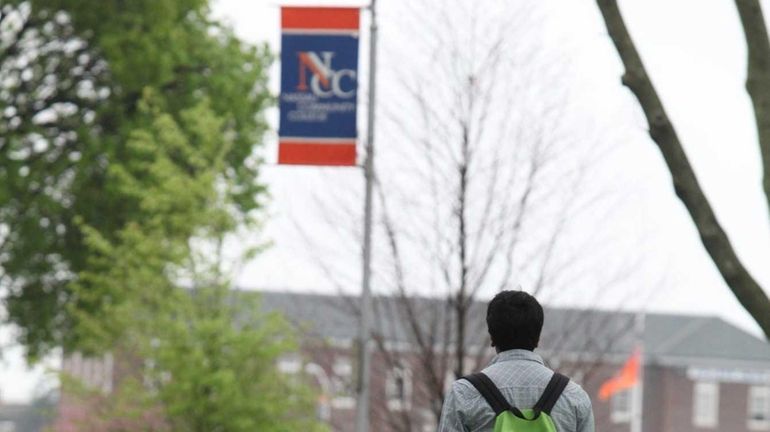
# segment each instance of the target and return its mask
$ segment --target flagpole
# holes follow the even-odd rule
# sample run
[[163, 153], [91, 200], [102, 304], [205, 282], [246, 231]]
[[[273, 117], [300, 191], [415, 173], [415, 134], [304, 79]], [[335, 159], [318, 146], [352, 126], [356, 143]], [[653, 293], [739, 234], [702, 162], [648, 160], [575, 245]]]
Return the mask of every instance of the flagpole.
[[645, 366], [644, 343], [645, 321], [646, 321], [644, 310], [640, 310], [637, 314], [635, 318], [636, 348], [639, 352], [639, 377], [633, 392], [632, 411], [631, 432], [642, 432], [643, 428], [643, 404], [644, 382], [645, 375], [644, 370]]
[[363, 263], [362, 292], [360, 302], [360, 309], [358, 380], [358, 389], [356, 409], [356, 432], [369, 432], [370, 379], [371, 360], [370, 339], [370, 318], [372, 311], [371, 284], [371, 255], [373, 207], [373, 187], [375, 179], [374, 166], [374, 127], [375, 123], [376, 59], [377, 26], [376, 13], [376, 0], [371, 0], [370, 8], [370, 21], [368, 99], [366, 150], [364, 165], [365, 189], [364, 220]]

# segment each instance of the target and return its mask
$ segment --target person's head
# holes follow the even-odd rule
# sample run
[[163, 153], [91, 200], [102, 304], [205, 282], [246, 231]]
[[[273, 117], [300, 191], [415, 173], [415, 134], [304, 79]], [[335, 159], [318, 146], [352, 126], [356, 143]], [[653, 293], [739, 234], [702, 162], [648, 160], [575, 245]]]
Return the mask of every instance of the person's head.
[[538, 345], [540, 336], [544, 321], [544, 315], [542, 307], [534, 297], [523, 291], [502, 291], [490, 301], [487, 311], [487, 324], [492, 343], [498, 352], [516, 349], [534, 350]]

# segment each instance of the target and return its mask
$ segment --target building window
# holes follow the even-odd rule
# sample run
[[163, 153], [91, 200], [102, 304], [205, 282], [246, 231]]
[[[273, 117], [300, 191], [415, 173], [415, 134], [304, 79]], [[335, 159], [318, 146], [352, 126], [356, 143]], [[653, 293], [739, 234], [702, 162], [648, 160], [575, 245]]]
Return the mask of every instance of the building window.
[[112, 391], [113, 369], [113, 357], [110, 352], [100, 357], [88, 357], [84, 356], [79, 353], [74, 353], [65, 359], [63, 365], [64, 372], [73, 378], [78, 380], [89, 389], [99, 390], [108, 395]]
[[718, 424], [719, 402], [719, 384], [714, 382], [695, 382], [693, 389], [693, 425], [697, 427], [706, 428], [715, 428]]
[[570, 375], [570, 379], [577, 384], [582, 385], [585, 378], [585, 371], [581, 369], [577, 369]]
[[307, 375], [313, 377], [320, 387], [321, 392], [318, 397], [316, 407], [316, 417], [322, 421], [329, 421], [331, 417], [331, 408], [329, 402], [329, 398], [332, 393], [332, 382], [324, 368], [317, 364], [313, 363], [309, 363], [304, 366], [304, 370]]
[[388, 409], [392, 411], [396, 411], [409, 410], [411, 406], [411, 398], [412, 388], [411, 371], [403, 367], [395, 367], [388, 372], [386, 380], [386, 398]]
[[332, 389], [333, 395], [332, 402], [332, 406], [337, 409], [352, 409], [355, 405], [355, 393], [352, 363], [348, 357], [337, 357], [334, 361], [332, 368]]
[[749, 388], [748, 413], [748, 427], [752, 430], [770, 430], [770, 386], [753, 386]]
[[428, 409], [421, 410], [422, 424], [422, 429], [421, 427], [422, 432], [435, 432], [438, 426], [436, 416], [434, 412]]
[[612, 396], [610, 401], [611, 407], [611, 419], [613, 423], [628, 423], [631, 419], [632, 389], [617, 392]]
[[445, 394], [450, 392], [452, 388], [453, 384], [456, 380], [455, 373], [451, 370], [447, 370], [447, 371], [444, 378], [444, 392]]
[[288, 375], [294, 375], [299, 373], [302, 369], [302, 362], [301, 358], [297, 355], [286, 355], [288, 356], [281, 357], [278, 361], [278, 370], [282, 373]]

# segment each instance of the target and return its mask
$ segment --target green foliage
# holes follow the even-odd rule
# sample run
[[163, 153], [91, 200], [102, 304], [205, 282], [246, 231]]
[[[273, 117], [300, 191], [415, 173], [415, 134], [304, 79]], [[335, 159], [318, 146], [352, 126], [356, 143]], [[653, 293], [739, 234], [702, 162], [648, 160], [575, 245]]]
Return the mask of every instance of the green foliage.
[[[6, 2], [0, 7], [0, 217], [0, 282], [7, 293], [8, 321], [18, 325], [32, 359], [56, 346], [97, 348], [116, 336], [125, 318], [120, 303], [142, 297], [150, 304], [170, 291], [175, 267], [188, 257], [190, 238], [250, 221], [263, 198], [264, 188], [257, 180], [259, 161], [252, 155], [266, 128], [261, 112], [272, 100], [266, 88], [266, 70], [271, 58], [266, 49], [249, 46], [236, 39], [228, 29], [209, 19], [206, 0], [157, 0], [92, 2], [83, 0], [34, 0]], [[160, 250], [159, 254], [148, 258], [135, 250]], [[161, 272], [167, 279], [154, 281], [150, 291], [148, 279]], [[140, 259], [147, 259], [142, 267], [135, 266]], [[107, 320], [114, 312], [119, 319]]]
[[253, 223], [265, 190], [257, 178], [260, 162], [253, 155], [266, 127], [261, 114], [271, 99], [266, 89], [266, 70], [271, 58], [265, 49], [244, 45], [226, 28], [210, 20], [207, 0], [150, 0], [94, 2], [82, 0], [30, 0], [6, 2], [0, 8], [0, 173], [0, 282], [8, 290], [9, 320], [21, 328], [21, 340], [33, 358], [56, 346], [93, 355], [112, 350], [123, 371], [112, 393], [106, 395], [78, 385], [75, 380], [63, 376], [63, 392], [87, 405], [76, 428], [86, 431], [258, 431], [320, 430], [315, 423], [312, 396], [301, 383], [283, 378], [276, 370], [277, 356], [296, 348], [287, 327], [278, 317], [262, 315], [256, 302], [231, 297], [216, 254], [210, 252], [234, 227]]
[[325, 431], [325, 427], [314, 421], [313, 396], [302, 382], [280, 374], [276, 367], [278, 356], [297, 349], [288, 326], [278, 315], [261, 313], [257, 298], [247, 294], [235, 296], [223, 286], [208, 285], [177, 297], [173, 308], [164, 309], [168, 313], [145, 317], [141, 306], [137, 311], [142, 316], [129, 325], [128, 333], [117, 352], [130, 353], [118, 361], [135, 360], [135, 373], [124, 376], [113, 393], [107, 395], [89, 389], [70, 377], [64, 379], [65, 392], [88, 408], [88, 414], [75, 421], [80, 431], [212, 431], [244, 432]]
[[164, 326], [162, 335], [150, 349], [154, 352], [158, 367], [155, 378], [160, 389], [159, 394], [174, 430], [195, 431], [256, 431], [277, 432], [299, 430], [307, 431], [322, 430], [315, 422], [312, 395], [302, 386], [278, 373], [276, 366], [278, 355], [297, 349], [285, 324], [277, 315], [260, 315], [258, 302], [243, 295], [233, 298], [225, 288], [209, 287], [199, 289], [191, 296], [179, 318]]
[[76, 407], [81, 414], [67, 419], [68, 426], [82, 432], [126, 432], [131, 431], [154, 432], [170, 432], [171, 430], [162, 415], [157, 401], [140, 380], [134, 379], [127, 379], [122, 381], [120, 386], [110, 393], [106, 394], [100, 390], [91, 388], [70, 375], [62, 374], [60, 380], [62, 391], [66, 393], [70, 407]]
[[[278, 316], [260, 314], [260, 305], [246, 297], [231, 297], [216, 254], [197, 253], [189, 244], [193, 236], [205, 244], [215, 244], [235, 226], [227, 199], [216, 186], [230, 143], [221, 136], [223, 122], [205, 101], [181, 112], [177, 120], [161, 110], [151, 92], [146, 92], [139, 109], [147, 117], [146, 126], [132, 131], [126, 146], [127, 160], [110, 166], [105, 177], [113, 192], [143, 217], [130, 222], [110, 238], [83, 222], [81, 226], [89, 258], [71, 287], [73, 299], [69, 305], [73, 326], [69, 345], [92, 354], [111, 349], [130, 354], [137, 364], [151, 365], [124, 376], [115, 393], [105, 398], [85, 392], [83, 401], [99, 407], [78, 426], [83, 430], [212, 431], [261, 431], [316, 430], [312, 396], [304, 386], [281, 377], [276, 370], [277, 357], [296, 348], [287, 327]], [[194, 288], [181, 288], [178, 282], [185, 274]]]

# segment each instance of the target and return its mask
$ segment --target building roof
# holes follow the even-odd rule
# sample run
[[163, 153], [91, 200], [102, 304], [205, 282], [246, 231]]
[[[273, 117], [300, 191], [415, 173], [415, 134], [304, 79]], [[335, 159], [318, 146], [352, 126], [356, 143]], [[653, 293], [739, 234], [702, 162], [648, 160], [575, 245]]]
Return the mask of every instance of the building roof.
[[42, 400], [34, 404], [0, 404], [0, 430], [6, 430], [16, 432], [36, 432], [44, 430], [53, 415], [54, 409], [52, 401]]
[[[643, 328], [644, 353], [648, 362], [721, 365], [738, 363], [770, 368], [770, 344], [719, 318], [708, 316], [649, 313], [641, 315], [631, 312], [545, 307], [545, 320], [540, 349], [544, 351], [578, 354], [616, 356], [622, 359], [632, 351], [638, 340], [636, 328]], [[280, 312], [306, 336], [343, 341], [354, 340], [358, 334], [357, 299], [353, 297], [316, 294], [275, 292], [260, 292], [263, 310]], [[374, 329], [388, 342], [405, 344], [414, 343], [403, 301], [394, 297], [374, 297]], [[446, 323], [448, 306], [445, 299], [411, 298], [409, 303], [421, 321], [418, 325], [427, 330], [432, 323]], [[470, 306], [469, 321], [466, 325], [469, 345], [485, 344], [487, 335], [485, 322], [486, 302], [476, 302]]]

